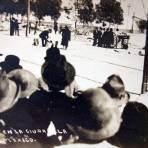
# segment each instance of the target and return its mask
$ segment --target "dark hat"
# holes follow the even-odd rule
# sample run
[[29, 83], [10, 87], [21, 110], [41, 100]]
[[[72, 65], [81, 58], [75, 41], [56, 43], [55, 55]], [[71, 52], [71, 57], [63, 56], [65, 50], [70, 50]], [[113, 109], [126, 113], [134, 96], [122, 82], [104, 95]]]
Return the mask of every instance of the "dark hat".
[[117, 134], [117, 138], [118, 136], [119, 140], [122, 145], [129, 144], [131, 145], [131, 147], [137, 148], [141, 147], [144, 148], [148, 147], [148, 108], [144, 105], [142, 103], [134, 102], [129, 102], [125, 107], [122, 115], [123, 123], [122, 121], [121, 126], [118, 133]]
[[55, 47], [52, 46], [51, 48], [47, 49], [46, 53], [46, 57], [44, 59], [47, 61], [51, 61], [56, 62], [54, 61], [59, 61], [61, 57], [59, 48]]
[[[76, 100], [76, 107], [77, 117], [72, 125], [73, 131], [74, 129], [76, 134], [77, 133], [80, 138], [80, 139], [89, 141], [93, 142], [95, 141], [99, 141], [103, 139], [106, 139], [114, 135], [118, 130], [120, 126], [121, 122], [121, 116], [118, 108], [107, 92], [101, 88], [92, 88], [84, 91], [80, 94]], [[76, 121], [76, 125], [75, 123]]]
[[62, 90], [74, 80], [75, 75], [76, 71], [75, 73], [75, 67], [74, 69], [73, 65], [66, 61], [65, 55], [64, 57], [62, 54], [59, 62], [52, 63], [54, 62], [45, 62], [42, 67], [42, 75], [43, 79], [47, 84], [50, 90], [55, 90], [57, 91]]

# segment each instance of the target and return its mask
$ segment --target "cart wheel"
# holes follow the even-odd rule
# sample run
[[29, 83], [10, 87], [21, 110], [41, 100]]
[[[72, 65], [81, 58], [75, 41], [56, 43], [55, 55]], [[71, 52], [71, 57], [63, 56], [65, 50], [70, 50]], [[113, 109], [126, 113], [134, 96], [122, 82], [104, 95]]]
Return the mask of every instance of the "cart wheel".
[[118, 39], [118, 38], [116, 34], [114, 33], [113, 32], [114, 39], [112, 47], [115, 48], [117, 48], [117, 45], [118, 41], [117, 43]]
[[124, 49], [128, 49], [128, 39], [124, 39], [122, 43], [122, 48]]

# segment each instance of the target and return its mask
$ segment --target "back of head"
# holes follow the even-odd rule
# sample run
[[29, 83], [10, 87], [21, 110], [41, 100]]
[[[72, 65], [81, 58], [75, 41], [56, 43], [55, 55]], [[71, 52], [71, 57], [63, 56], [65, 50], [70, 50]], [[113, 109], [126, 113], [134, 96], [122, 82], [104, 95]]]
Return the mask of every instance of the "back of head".
[[123, 82], [121, 78], [120, 77], [120, 76], [113, 74], [114, 75], [109, 76], [107, 80], [103, 85], [102, 87], [111, 97], [118, 106], [119, 108], [120, 106], [121, 113], [123, 109], [127, 102], [129, 101], [130, 97], [129, 93], [125, 91], [124, 83]]
[[80, 137], [83, 139], [92, 140], [99, 140], [106, 139], [114, 135], [118, 130], [120, 126], [121, 122], [121, 116], [118, 108], [114, 102], [111, 98], [106, 91], [101, 88], [92, 88], [94, 89], [89, 89], [83, 92], [82, 93], [77, 99], [78, 103], [77, 111], [79, 112], [79, 123], [80, 121], [79, 126], [81, 126], [81, 129], [78, 128], [78, 130], [79, 136]]
[[114, 74], [110, 76], [106, 79], [108, 80], [103, 84], [102, 88], [107, 91], [112, 98], [121, 98], [122, 96], [123, 94], [124, 96], [125, 91], [125, 87], [123, 82], [121, 78], [120, 77], [120, 76]]
[[[87, 109], [89, 110], [90, 109], [92, 113], [93, 115], [93, 113], [97, 115], [98, 120], [103, 119], [103, 118], [105, 119], [109, 117], [106, 117], [106, 115], [107, 111], [110, 115], [111, 114], [115, 111], [115, 112], [117, 111], [118, 113], [118, 109], [116, 105], [107, 92], [101, 88], [92, 88], [87, 90], [82, 93], [83, 103], [87, 105], [88, 107]], [[111, 116], [108, 118], [111, 118], [112, 114]]]
[[82, 94], [85, 99], [85, 101], [89, 101], [89, 103], [94, 103], [91, 105], [104, 105], [101, 103], [108, 101], [106, 100], [111, 100], [110, 96], [101, 88], [90, 88], [92, 89], [88, 89], [82, 93]]
[[148, 135], [148, 109], [144, 104], [137, 102], [129, 102], [125, 107], [122, 115], [123, 119], [123, 125], [126, 129], [127, 128], [135, 129], [135, 131], [144, 132], [144, 131], [147, 132], [147, 137]]
[[118, 138], [119, 137], [122, 144], [126, 144], [135, 145], [135, 148], [137, 144], [138, 145], [143, 148], [143, 147], [145, 148], [147, 147], [142, 145], [147, 145], [148, 147], [148, 108], [144, 105], [142, 103], [134, 102], [129, 102], [125, 107], [122, 115], [123, 121], [120, 128], [119, 132], [117, 134]]
[[76, 71], [75, 73], [75, 67], [74, 69], [73, 65], [66, 61], [66, 59], [64, 55], [60, 55], [59, 59], [53, 63], [54, 62], [48, 62], [46, 66], [45, 64], [45, 67], [42, 67], [42, 75], [43, 79], [48, 85], [51, 90], [62, 90], [74, 80], [75, 75]]
[[14, 65], [19, 66], [20, 60], [17, 56], [13, 55], [7, 55], [5, 58], [5, 62], [9, 65], [14, 66], [12, 65], [16, 66]]
[[47, 49], [46, 53], [46, 57], [44, 59], [47, 61], [54, 62], [55, 63], [59, 61], [60, 61], [60, 59], [61, 57], [59, 48], [55, 47], [52, 46], [51, 48]]

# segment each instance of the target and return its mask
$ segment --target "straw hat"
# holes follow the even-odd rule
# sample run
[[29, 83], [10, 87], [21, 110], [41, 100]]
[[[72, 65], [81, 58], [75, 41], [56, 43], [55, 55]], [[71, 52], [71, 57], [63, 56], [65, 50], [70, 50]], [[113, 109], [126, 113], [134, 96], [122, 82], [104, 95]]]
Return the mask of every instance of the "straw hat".
[[6, 74], [6, 72], [0, 71], [0, 113], [5, 111], [9, 109], [13, 106], [14, 106], [16, 102], [17, 102], [20, 95], [20, 88], [16, 83], [9, 79], [8, 78]]

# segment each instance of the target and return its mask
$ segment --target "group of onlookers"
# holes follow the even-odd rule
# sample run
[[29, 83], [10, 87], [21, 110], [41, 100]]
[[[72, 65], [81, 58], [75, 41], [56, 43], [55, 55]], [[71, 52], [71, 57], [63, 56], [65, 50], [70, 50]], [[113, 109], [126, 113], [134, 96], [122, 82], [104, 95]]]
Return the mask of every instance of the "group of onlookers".
[[10, 35], [18, 35], [19, 37], [19, 24], [20, 24], [17, 19], [16, 20], [13, 16], [10, 20]]
[[[40, 147], [52, 147], [52, 146], [79, 142], [82, 143], [98, 143], [103, 140], [107, 140], [113, 144], [123, 148], [148, 148], [148, 109], [144, 104], [136, 102], [130, 102], [130, 95], [126, 90], [124, 82], [119, 75], [114, 74], [108, 77], [102, 86], [83, 90], [80, 89], [76, 81], [76, 68], [67, 60], [66, 56], [61, 54], [56, 41], [56, 43], [46, 50], [46, 55], [44, 58], [44, 62], [41, 67], [41, 78], [37, 79], [30, 71], [24, 70], [22, 66], [14, 66], [15, 70], [11, 69], [5, 65], [15, 59], [18, 61], [14, 64], [19, 64], [19, 61], [16, 57], [12, 59], [11, 56], [7, 57], [4, 63], [1, 64], [2, 70], [0, 73], [0, 127], [0, 144], [9, 144], [14, 146], [15, 148], [21, 144], [39, 143]], [[54, 123], [55, 133], [48, 133], [48, 128], [51, 123]], [[5, 71], [5, 68], [9, 69], [11, 71]], [[47, 133], [52, 135], [47, 137]]]
[[114, 42], [114, 33], [112, 28], [105, 28], [99, 27], [101, 28], [95, 27], [95, 29], [93, 31], [93, 46], [97, 46], [101, 47], [110, 48], [113, 46]]
[[[71, 32], [69, 28], [67, 27], [69, 26], [64, 26], [66, 27], [61, 28], [60, 32], [62, 37], [61, 42], [62, 47], [63, 45], [63, 49], [67, 49], [69, 41], [71, 40]], [[40, 33], [39, 36], [41, 38], [42, 46], [45, 47], [46, 47], [48, 42], [50, 42], [48, 40], [49, 36], [49, 32], [50, 34], [52, 30], [50, 28], [49, 30], [45, 30]], [[57, 25], [58, 24], [54, 25], [54, 30], [56, 35], [57, 29]]]

